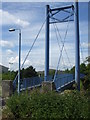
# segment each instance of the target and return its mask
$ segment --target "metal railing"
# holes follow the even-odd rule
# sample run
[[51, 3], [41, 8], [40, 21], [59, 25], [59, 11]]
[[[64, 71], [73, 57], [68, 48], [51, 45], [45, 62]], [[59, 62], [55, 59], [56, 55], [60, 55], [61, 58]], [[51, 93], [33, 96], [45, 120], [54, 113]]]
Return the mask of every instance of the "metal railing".
[[30, 78], [24, 78], [22, 81], [20, 87], [21, 85], [20, 90], [20, 91], [25, 90], [29, 88], [34, 88], [32, 87], [40, 86], [42, 82], [44, 79], [41, 77], [32, 77]]
[[[41, 77], [32, 77], [30, 78], [24, 78], [24, 79], [20, 81], [20, 90], [23, 91], [21, 90], [26, 90], [26, 89], [35, 87], [40, 86], [41, 86], [41, 85], [45, 78]], [[67, 74], [58, 74], [56, 77], [55, 81], [54, 81], [56, 89], [57, 90], [73, 82], [74, 80], [75, 82], [75, 78], [74, 74], [70, 74], [66, 73]], [[13, 82], [13, 85], [15, 91], [17, 87], [17, 80], [16, 78]], [[50, 75], [46, 78], [48, 78], [48, 81], [53, 81], [54, 77], [53, 75]], [[86, 75], [82, 74], [81, 73], [80, 78], [82, 78]]]
[[57, 76], [54, 82], [55, 82], [56, 90], [57, 90], [67, 85], [68, 84], [69, 84], [74, 81], [74, 75], [72, 74], [60, 74], [62, 75], [57, 75]]

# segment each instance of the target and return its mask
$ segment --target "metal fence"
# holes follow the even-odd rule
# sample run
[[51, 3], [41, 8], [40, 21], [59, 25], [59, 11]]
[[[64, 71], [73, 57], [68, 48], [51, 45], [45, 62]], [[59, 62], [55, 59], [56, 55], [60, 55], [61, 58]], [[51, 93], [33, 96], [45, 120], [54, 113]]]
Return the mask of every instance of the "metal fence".
[[74, 81], [74, 75], [72, 74], [60, 74], [62, 75], [57, 75], [57, 76], [54, 82], [56, 87], [56, 91], [57, 90], [67, 85], [68, 84], [69, 84]]
[[[47, 81], [53, 81], [54, 76], [52, 75], [48, 75], [47, 78]], [[44, 76], [44, 80], [46, 80], [45, 78]]]
[[[32, 77], [30, 78], [25, 78], [22, 80], [20, 80], [20, 90], [24, 90], [30, 88], [36, 87], [41, 85], [45, 78], [41, 77]], [[75, 78], [74, 74], [70, 74], [66, 73], [67, 74], [58, 74], [56, 77], [55, 81], [54, 81], [56, 89], [57, 90], [67, 85], [68, 84], [69, 84], [75, 80]], [[48, 78], [48, 81], [53, 81], [54, 76], [52, 75], [50, 75], [46, 78]], [[14, 80], [13, 83], [14, 89], [18, 88], [17, 87], [17, 80]], [[80, 78], [82, 78], [86, 75], [82, 74], [81, 73]]]
[[29, 78], [24, 78], [22, 81], [20, 87], [21, 85], [20, 90], [24, 90], [28, 88], [32, 88], [38, 86], [40, 86], [42, 82], [44, 79], [41, 77], [33, 77]]

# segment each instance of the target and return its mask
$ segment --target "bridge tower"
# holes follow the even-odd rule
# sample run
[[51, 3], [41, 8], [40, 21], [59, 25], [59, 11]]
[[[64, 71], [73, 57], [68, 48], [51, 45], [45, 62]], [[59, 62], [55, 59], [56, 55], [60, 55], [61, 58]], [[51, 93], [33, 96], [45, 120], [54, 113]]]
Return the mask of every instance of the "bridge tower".
[[79, 43], [80, 45], [79, 40], [79, 20], [78, 7], [78, 0], [76, 0], [74, 4], [75, 10], [74, 16], [75, 24], [75, 81], [77, 84], [77, 88], [80, 92], [80, 54]]
[[[49, 17], [50, 12], [56, 11], [57, 14], [57, 10], [60, 11], [61, 10], [70, 9], [70, 8], [74, 9], [74, 13], [75, 27], [75, 82], [77, 83], [77, 87], [79, 91], [80, 89], [80, 60], [79, 51], [80, 53], [79, 48], [79, 23], [78, 8], [78, 0], [75, 0], [75, 2], [74, 6], [70, 5], [71, 6], [63, 6], [65, 7], [51, 9], [48, 4], [47, 6], [46, 4], [46, 31], [45, 46], [45, 81], [49, 80], [48, 79], [49, 71], [49, 24], [51, 24], [49, 18], [50, 20], [50, 15]], [[68, 20], [67, 19], [65, 20], [59, 21], [59, 20], [56, 22], [55, 23], [63, 22], [67, 22]], [[52, 23], [54, 23], [53, 21]]]
[[46, 5], [46, 36], [45, 40], [46, 38], [45, 43], [45, 81], [47, 81], [47, 78], [49, 74], [49, 5]]

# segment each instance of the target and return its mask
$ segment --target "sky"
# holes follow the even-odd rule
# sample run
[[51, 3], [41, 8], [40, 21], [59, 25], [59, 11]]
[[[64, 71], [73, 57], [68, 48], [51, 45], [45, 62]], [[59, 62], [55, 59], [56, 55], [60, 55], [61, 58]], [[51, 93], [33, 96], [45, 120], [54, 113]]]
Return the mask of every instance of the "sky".
[[[21, 62], [22, 64], [24, 60], [36, 36], [43, 23], [45, 20], [45, 8], [46, 4], [49, 4], [51, 9], [52, 8], [68, 5], [72, 5], [74, 3], [70, 2], [56, 2], [50, 3], [38, 2], [17, 2], [3, 2], [1, 7], [0, 8], [0, 14], [2, 17], [2, 19], [0, 19], [0, 25], [2, 28], [2, 34], [0, 34], [0, 39], [1, 37], [0, 44], [1, 48], [0, 51], [0, 55], [2, 58], [0, 61], [1, 64], [8, 67], [12, 70], [17, 70], [18, 68], [18, 43], [19, 45], [18, 36], [18, 31], [11, 32], [7, 31], [11, 28], [20, 28], [22, 36], [21, 37], [21, 45], [22, 43], [21, 52]], [[62, 42], [64, 39], [65, 33], [67, 29], [67, 25], [68, 27], [68, 31], [67, 36], [65, 41], [65, 45], [63, 51], [62, 57], [60, 61], [59, 69], [65, 69], [70, 68], [75, 65], [75, 33], [74, 29], [75, 23], [73, 22], [65, 23], [58, 23], [57, 26], [59, 30], [59, 32], [62, 38]], [[28, 57], [24, 66], [25, 68], [31, 65], [38, 71], [44, 70], [45, 66], [45, 24], [30, 54]], [[83, 2], [79, 3], [79, 14], [80, 40], [80, 47], [81, 45], [80, 52], [80, 62], [83, 62], [88, 55], [88, 3], [81, 3]], [[54, 24], [50, 25], [50, 59], [49, 61], [50, 69], [56, 69], [59, 57], [60, 51], [62, 48], [62, 43], [58, 33], [57, 31], [58, 40], [60, 45], [60, 48], [59, 48], [55, 32]], [[68, 15], [63, 12], [59, 13], [54, 17], [56, 17], [60, 19]], [[13, 63], [10, 67], [9, 62]]]
[[[20, 0], [20, 2], [74, 2], [76, 0], [33, 0], [35, 1], [31, 0]], [[3, 2], [13, 2], [11, 1], [15, 2], [19, 2], [19, 0], [0, 0]], [[77, 0], [80, 2], [89, 2], [89, 0]]]

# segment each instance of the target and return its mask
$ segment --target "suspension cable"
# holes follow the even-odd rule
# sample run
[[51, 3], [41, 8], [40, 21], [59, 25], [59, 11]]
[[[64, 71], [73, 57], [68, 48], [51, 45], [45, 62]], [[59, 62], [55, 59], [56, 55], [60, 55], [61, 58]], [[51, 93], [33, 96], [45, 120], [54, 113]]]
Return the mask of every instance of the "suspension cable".
[[58, 62], [56, 72], [55, 70], [54, 80], [52, 81], [55, 81], [58, 69], [59, 65], [61, 59], [62, 53], [64, 46], [67, 34], [69, 26], [69, 22], [70, 22], [68, 19], [67, 29], [66, 30], [64, 39], [61, 51], [60, 53]]
[[[40, 29], [39, 30], [39, 31], [34, 40], [33, 43], [28, 52], [20, 68], [22, 69], [30, 53], [37, 39], [38, 38], [41, 31], [44, 25], [49, 14], [48, 14], [45, 19]], [[15, 80], [16, 80], [18, 76], [18, 72], [15, 78]]]
[[[71, 68], [72, 68], [72, 67], [69, 57], [67, 53], [67, 50], [66, 50], [64, 45], [64, 50], [66, 54], [67, 58]], [[56, 24], [57, 23], [54, 23], [58, 32], [61, 42], [63, 45], [63, 41], [58, 28]]]
[[[57, 29], [61, 42], [63, 44], [63, 41], [56, 23], [53, 24], [55, 29], [55, 33], [57, 28]], [[70, 66], [72, 68], [72, 66], [66, 50], [64, 45], [64, 51], [65, 51], [68, 61], [69, 62]], [[73, 13], [71, 12], [71, 15], [74, 14], [74, 12]], [[60, 49], [60, 45], [58, 44]], [[52, 12], [51, 13], [52, 14]], [[71, 17], [71, 16], [69, 18]], [[55, 20], [54, 21], [55, 22]], [[58, 43], [59, 43], [59, 42]]]
[[80, 45], [80, 49], [82, 60], [83, 64], [84, 62], [84, 60], [82, 48], [81, 43]]
[[33, 43], [26, 56], [21, 67], [22, 70], [23, 66], [25, 63], [33, 47], [41, 31], [45, 23], [45, 20], [41, 27], [36, 37], [37, 38], [35, 38]]
[[[55, 26], [55, 24], [53, 24], [55, 30], [57, 41], [59, 48], [60, 51], [60, 43], [58, 37]], [[62, 57], [63, 64], [65, 67], [64, 59], [63, 58], [63, 54]]]

